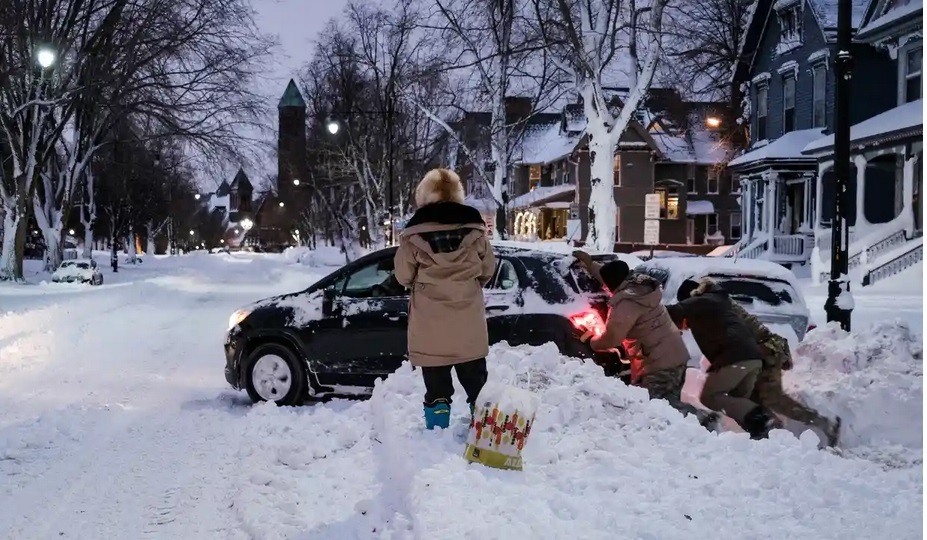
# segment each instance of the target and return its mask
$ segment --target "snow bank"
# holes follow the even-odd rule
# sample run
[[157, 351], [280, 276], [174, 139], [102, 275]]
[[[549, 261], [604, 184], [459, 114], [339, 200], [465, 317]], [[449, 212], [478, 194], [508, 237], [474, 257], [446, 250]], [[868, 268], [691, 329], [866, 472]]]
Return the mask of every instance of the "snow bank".
[[467, 409], [460, 391], [455, 397], [450, 430], [429, 432], [423, 429], [421, 375], [407, 364], [376, 387], [371, 401], [347, 404], [342, 402], [293, 410], [264, 405], [253, 408], [243, 419], [240, 486], [231, 502], [244, 528], [254, 539], [447, 538], [642, 538], [668, 540], [701, 537], [736, 538], [919, 538], [923, 485], [918, 470], [887, 470], [867, 461], [842, 458], [816, 449], [816, 437], [797, 439], [787, 432], [774, 432], [768, 441], [752, 441], [743, 433], [711, 434], [661, 401], [649, 401], [645, 391], [603, 376], [600, 367], [561, 357], [552, 345], [537, 348], [494, 346], [489, 358], [490, 379], [526, 387], [542, 398], [537, 420], [524, 452], [525, 469], [522, 473], [494, 470], [466, 463], [462, 457], [467, 429]]
[[[285, 249], [283, 253], [283, 257], [286, 262], [314, 267], [340, 267], [346, 265], [346, 259], [344, 254], [339, 247], [327, 246], [322, 246], [313, 250], [306, 247], [290, 247]], [[353, 255], [352, 260], [358, 257]]]
[[797, 348], [794, 370], [785, 374], [786, 389], [828, 416], [839, 415], [843, 421], [841, 446], [860, 455], [870, 455], [877, 447], [881, 453], [892, 446], [907, 454], [910, 461], [920, 461], [922, 452], [923, 414], [922, 407], [923, 383], [923, 348], [920, 334], [913, 332], [905, 322], [899, 321], [879, 323], [864, 332], [843, 332], [835, 322], [811, 331]]

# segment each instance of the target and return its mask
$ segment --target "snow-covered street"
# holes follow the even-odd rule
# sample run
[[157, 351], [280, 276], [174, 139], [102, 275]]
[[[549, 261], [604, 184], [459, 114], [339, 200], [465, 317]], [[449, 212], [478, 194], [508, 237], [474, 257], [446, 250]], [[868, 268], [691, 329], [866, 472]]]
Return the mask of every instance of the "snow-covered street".
[[[461, 458], [466, 434], [465, 407], [455, 405], [451, 430], [425, 433], [421, 420], [422, 381], [407, 365], [377, 387], [373, 399], [291, 408], [251, 404], [246, 395], [229, 389], [223, 375], [222, 345], [227, 319], [236, 308], [261, 298], [306, 287], [333, 268], [294, 264], [277, 255], [195, 255], [154, 259], [107, 274], [104, 286], [0, 284], [0, 539], [184, 538], [194, 539], [502, 538], [633, 538], [662, 540], [698, 538], [921, 538], [922, 494], [921, 403], [911, 398], [922, 392], [920, 307], [907, 333], [888, 326], [862, 345], [834, 333], [826, 342], [838, 344], [822, 353], [822, 338], [804, 348], [786, 384], [817, 406], [847, 415], [852, 436], [843, 455], [817, 449], [817, 438], [808, 432], [800, 439], [782, 430], [757, 443], [741, 433], [710, 434], [662, 402], [648, 402], [646, 392], [605, 377], [597, 367], [561, 357], [552, 345], [535, 348], [494, 347], [489, 361], [490, 377], [506, 381], [525, 373], [543, 402], [525, 454], [524, 473], [502, 472], [469, 465]], [[881, 322], [900, 309], [898, 301], [880, 297], [897, 291], [857, 292], [857, 317]]]

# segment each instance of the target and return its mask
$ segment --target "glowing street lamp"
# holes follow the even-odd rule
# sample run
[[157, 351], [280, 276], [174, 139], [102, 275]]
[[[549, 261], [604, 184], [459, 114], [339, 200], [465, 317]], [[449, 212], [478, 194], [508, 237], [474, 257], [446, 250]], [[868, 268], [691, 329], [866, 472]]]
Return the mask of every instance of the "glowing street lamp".
[[706, 122], [707, 126], [711, 128], [717, 128], [721, 125], [721, 121], [719, 118], [715, 117], [707, 117]]
[[193, 236], [195, 233], [195, 231], [194, 230], [190, 230], [189, 233], [189, 235]]
[[199, 193], [196, 193], [194, 196], [195, 199], [198, 200], [202, 197], [201, 196]]
[[285, 206], [285, 204], [282, 200], [280, 203], [279, 201], [279, 207], [281, 207], [281, 208]]
[[298, 179], [294, 179], [293, 181], [293, 185], [295, 186], [299, 186], [300, 184], [300, 180]]
[[248, 218], [246, 218], [240, 222], [243, 229], [247, 232], [247, 231], [251, 230], [254, 224], [253, 221]]
[[42, 69], [47, 69], [55, 63], [56, 59], [56, 55], [54, 51], [47, 48], [43, 48], [38, 50], [36, 58], [39, 65]]
[[75, 230], [73, 229], [69, 229], [68, 234], [72, 236], [75, 234]]
[[337, 121], [333, 120], [329, 120], [327, 124], [327, 129], [329, 133], [333, 135], [337, 134], [340, 128], [340, 124]]

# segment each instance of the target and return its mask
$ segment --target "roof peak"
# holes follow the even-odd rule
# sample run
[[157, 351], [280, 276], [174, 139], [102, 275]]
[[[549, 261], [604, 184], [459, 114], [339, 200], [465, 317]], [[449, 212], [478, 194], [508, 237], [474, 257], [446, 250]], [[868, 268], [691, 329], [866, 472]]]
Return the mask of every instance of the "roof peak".
[[306, 108], [306, 104], [293, 78], [291, 78], [288, 83], [286, 88], [278, 104], [278, 109], [293, 107], [305, 109]]

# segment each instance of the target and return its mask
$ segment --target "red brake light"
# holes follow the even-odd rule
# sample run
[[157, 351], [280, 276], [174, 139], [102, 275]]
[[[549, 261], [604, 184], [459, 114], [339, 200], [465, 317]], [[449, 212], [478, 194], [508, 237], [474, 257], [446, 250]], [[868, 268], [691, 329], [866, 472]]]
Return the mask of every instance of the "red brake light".
[[600, 337], [604, 334], [605, 328], [605, 324], [598, 312], [591, 310], [570, 316], [570, 320], [574, 327], [584, 332], [587, 331], [591, 331], [596, 338]]

